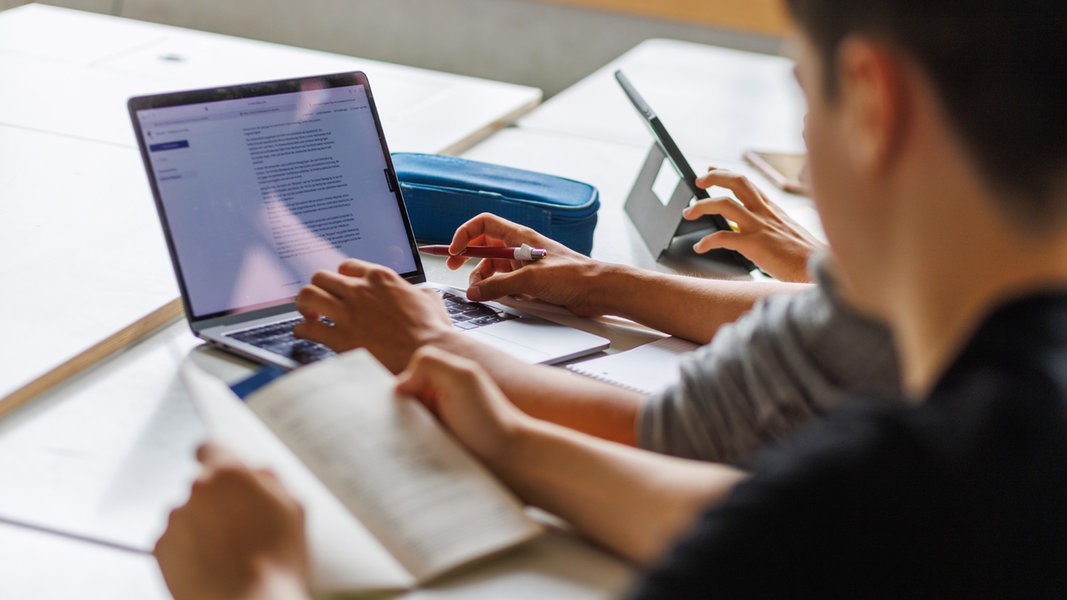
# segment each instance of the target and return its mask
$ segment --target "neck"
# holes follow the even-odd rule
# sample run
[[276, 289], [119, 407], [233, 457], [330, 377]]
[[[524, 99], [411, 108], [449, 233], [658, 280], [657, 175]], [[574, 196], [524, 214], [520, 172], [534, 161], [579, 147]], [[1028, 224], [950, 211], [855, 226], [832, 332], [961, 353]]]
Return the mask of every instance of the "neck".
[[914, 399], [924, 398], [975, 331], [994, 309], [1008, 301], [1043, 290], [1067, 287], [1067, 235], [1062, 233], [1034, 234], [1006, 221], [988, 198], [978, 202], [985, 190], [969, 189], [965, 185], [953, 187], [954, 196], [942, 196], [941, 201], [927, 206], [940, 206], [947, 214], [929, 215], [919, 221], [908, 238], [900, 241], [903, 258], [896, 266], [897, 281], [902, 282], [893, 293], [888, 310], [901, 357], [905, 391]]

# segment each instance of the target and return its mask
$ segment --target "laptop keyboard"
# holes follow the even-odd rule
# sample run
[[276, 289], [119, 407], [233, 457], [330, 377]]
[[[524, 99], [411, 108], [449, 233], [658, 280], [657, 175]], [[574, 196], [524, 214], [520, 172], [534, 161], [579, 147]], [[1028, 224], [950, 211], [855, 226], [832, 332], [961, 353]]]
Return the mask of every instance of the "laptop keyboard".
[[[291, 359], [301, 364], [308, 364], [335, 354], [331, 349], [312, 341], [295, 338], [292, 332], [294, 325], [300, 322], [301, 318], [295, 318], [250, 329], [227, 334], [227, 336]], [[517, 316], [480, 303], [470, 301], [458, 295], [442, 290], [438, 290], [455, 328], [462, 330], [468, 330], [517, 318]]]
[[463, 330], [468, 330], [517, 318], [516, 315], [495, 309], [487, 305], [470, 301], [458, 295], [442, 290], [437, 290], [441, 296], [455, 328]]
[[326, 346], [311, 341], [296, 338], [292, 332], [293, 327], [303, 319], [295, 318], [255, 328], [227, 334], [227, 336], [232, 338], [289, 358], [301, 364], [308, 364], [336, 354]]

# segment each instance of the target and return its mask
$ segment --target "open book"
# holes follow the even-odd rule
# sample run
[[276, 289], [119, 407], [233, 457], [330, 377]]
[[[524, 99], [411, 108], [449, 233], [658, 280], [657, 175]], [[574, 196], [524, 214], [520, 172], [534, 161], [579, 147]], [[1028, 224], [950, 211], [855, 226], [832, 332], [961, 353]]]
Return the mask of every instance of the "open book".
[[406, 589], [459, 566], [539, 536], [543, 528], [526, 516], [519, 501], [444, 431], [422, 404], [396, 394], [394, 377], [369, 354], [360, 349], [295, 371], [250, 394], [243, 403], [223, 382], [188, 361], [181, 372], [212, 439], [228, 448], [252, 466], [271, 468], [305, 507], [313, 567], [312, 586], [315, 593]]

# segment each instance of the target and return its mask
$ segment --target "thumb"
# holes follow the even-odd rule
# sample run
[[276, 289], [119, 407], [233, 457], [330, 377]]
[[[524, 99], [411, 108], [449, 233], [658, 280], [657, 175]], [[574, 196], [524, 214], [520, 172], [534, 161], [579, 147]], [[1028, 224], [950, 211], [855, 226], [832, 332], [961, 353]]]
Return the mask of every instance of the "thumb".
[[238, 466], [242, 465], [242, 461], [230, 450], [214, 442], [209, 441], [202, 444], [197, 448], [196, 453], [197, 460], [206, 468], [213, 468], [229, 466]]
[[693, 245], [693, 250], [697, 253], [705, 253], [717, 249], [739, 250], [737, 242], [739, 241], [739, 234], [735, 232], [722, 230], [713, 233], [704, 237]]
[[436, 414], [442, 397], [447, 396], [464, 398], [470, 395], [470, 389], [477, 380], [477, 371], [475, 363], [463, 358], [449, 354], [431, 346], [424, 346], [415, 353], [406, 369], [398, 375], [395, 388], [397, 392], [411, 395]]

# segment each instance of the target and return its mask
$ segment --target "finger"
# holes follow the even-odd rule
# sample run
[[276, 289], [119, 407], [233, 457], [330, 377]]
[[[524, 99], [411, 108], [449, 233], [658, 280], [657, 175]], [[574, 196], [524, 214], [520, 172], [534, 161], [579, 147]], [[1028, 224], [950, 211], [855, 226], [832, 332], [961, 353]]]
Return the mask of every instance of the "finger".
[[[205, 457], [205, 471], [193, 485], [192, 499], [199, 497], [201, 501], [216, 507], [224, 504], [243, 506], [249, 501], [266, 496], [271, 497], [282, 506], [292, 509], [300, 505], [274, 472], [265, 468], [250, 468], [225, 449], [214, 446]], [[189, 506], [193, 506], [195, 501], [191, 500]]]
[[209, 485], [218, 487], [220, 480], [227, 482], [235, 474], [250, 472], [249, 467], [229, 450], [217, 444], [209, 442], [200, 446], [197, 451], [197, 459], [203, 466], [201, 473], [193, 484], [190, 502], [190, 506], [195, 504], [195, 498], [204, 494]]
[[753, 211], [762, 210], [766, 205], [766, 199], [756, 186], [746, 177], [738, 173], [723, 169], [715, 169], [708, 172], [697, 179], [697, 185], [705, 188], [714, 186], [729, 189], [746, 208]]
[[452, 321], [444, 302], [438, 291], [430, 287], [424, 287], [422, 288], [415, 288], [420, 292], [432, 300], [437, 308], [437, 313], [442, 322], [451, 328], [452, 324]]
[[[320, 343], [338, 352], [352, 348], [351, 344], [346, 345], [344, 335], [335, 325], [344, 314], [344, 302], [335, 296], [316, 286], [310, 285], [303, 288], [297, 296], [295, 304], [297, 310], [305, 319], [293, 326], [293, 335], [300, 339], [306, 339]], [[322, 315], [330, 318], [333, 324], [327, 324], [321, 320]]]
[[156, 558], [157, 562], [165, 563], [169, 564], [169, 556], [171, 555], [172, 537], [173, 536], [172, 529], [174, 526], [173, 512], [168, 521], [168, 527], [164, 532], [157, 540], [152, 551], [152, 555]]
[[468, 284], [473, 285], [492, 276], [497, 273], [506, 273], [515, 270], [512, 261], [495, 259], [483, 259], [471, 272], [468, 279]]
[[490, 277], [484, 279], [472, 284], [468, 289], [467, 294], [469, 299], [475, 301], [484, 301], [529, 291], [528, 286], [529, 273], [533, 270], [529, 268], [521, 268], [510, 272], [498, 272]]
[[296, 324], [293, 329], [293, 337], [312, 341], [322, 344], [337, 352], [355, 348], [353, 340], [348, 339], [336, 326], [328, 325], [317, 319], [308, 319], [306, 316], [304, 321]]
[[427, 396], [437, 396], [437, 390], [450, 391], [466, 388], [476, 378], [477, 366], [473, 362], [445, 352], [433, 347], [423, 347], [414, 354], [406, 369], [401, 373], [397, 383], [397, 390], [403, 393], [413, 394], [421, 399]]
[[491, 267], [487, 269], [479, 262], [479, 266], [471, 272], [468, 278], [468, 299], [470, 299], [470, 288], [476, 285], [486, 278], [492, 275], [492, 271]]
[[216, 443], [209, 441], [199, 446], [196, 451], [196, 457], [199, 462], [206, 467], [216, 467], [226, 465], [239, 465], [243, 464], [237, 456], [228, 449]]
[[[705, 181], [704, 176], [697, 176], [695, 182], [696, 186], [705, 189], [712, 187], [714, 187], [715, 184]], [[719, 170], [717, 167], [708, 165], [707, 169], [707, 173]]]
[[732, 199], [727, 197], [719, 197], [714, 199], [700, 200], [683, 210], [682, 215], [686, 220], [695, 220], [706, 215], [719, 215], [743, 227], [753, 226], [751, 213]]
[[528, 228], [489, 213], [481, 213], [459, 227], [455, 233], [449, 248], [450, 254], [456, 254], [460, 252], [478, 238], [483, 238], [478, 242], [487, 245], [519, 245], [524, 241], [528, 242], [540, 236]]
[[427, 354], [436, 351], [435, 347], [425, 346], [420, 348], [413, 353], [405, 369], [396, 376], [396, 390], [401, 393], [416, 394], [422, 389], [422, 382], [419, 376], [419, 371], [418, 366]]
[[342, 299], [346, 297], [352, 284], [360, 275], [352, 275], [337, 273], [325, 270], [318, 270], [310, 278], [309, 286], [305, 286], [298, 295], [298, 299], [308, 288], [317, 288], [322, 291], [337, 299]]
[[730, 231], [718, 231], [704, 237], [693, 245], [693, 250], [698, 253], [705, 253], [717, 249], [739, 250], [743, 243], [743, 235]]
[[449, 256], [446, 260], [446, 267], [451, 270], [456, 270], [463, 266], [467, 261], [472, 260], [471, 258], [464, 256]]
[[508, 259], [484, 259], [475, 269], [486, 277], [495, 273], [501, 272], [506, 273], [522, 267], [522, 263]]
[[[302, 287], [295, 300], [295, 307], [304, 317], [306, 323], [319, 323], [321, 315], [333, 319], [341, 314], [344, 305], [339, 296], [324, 289], [317, 285], [314, 284]], [[317, 279], [313, 276], [313, 280]]]
[[378, 264], [353, 258], [349, 258], [341, 262], [337, 270], [339, 274], [351, 277], [365, 277], [367, 273], [380, 267]]
[[272, 469], [266, 468], [252, 469], [251, 473], [258, 484], [265, 491], [273, 496], [276, 501], [289, 510], [294, 510], [302, 512], [303, 508], [299, 501], [295, 498], [282, 481]]
[[426, 365], [427, 361], [441, 360], [441, 351], [432, 347], [422, 347], [414, 353], [405, 369], [397, 376], [396, 389], [398, 393], [411, 395], [436, 414], [437, 400], [437, 393], [429, 379]]
[[[475, 258], [464, 256], [452, 256], [447, 259], [446, 264], [450, 269], [454, 269], [458, 268], [470, 260], [479, 260]], [[480, 245], [489, 246], [487, 245], [503, 246], [503, 241], [497, 241], [491, 245], [484, 238], [480, 238], [473, 241], [471, 245]], [[479, 259], [483, 262], [489, 260], [500, 260], [498, 259]]]
[[338, 295], [344, 295], [344, 289], [352, 288], [353, 283], [359, 280], [377, 280], [400, 279], [399, 275], [394, 270], [377, 263], [349, 258], [340, 264], [336, 274], [328, 271], [320, 271], [313, 275], [313, 283], [316, 276], [321, 277], [323, 282], [330, 287], [329, 291], [336, 294], [336, 290], [341, 290]]
[[179, 548], [189, 546], [188, 539], [191, 533], [188, 528], [183, 526], [187, 517], [188, 509], [184, 506], [170, 510], [167, 522], [167, 527], [154, 546], [152, 553], [161, 564], [171, 564], [171, 558], [179, 554]]

